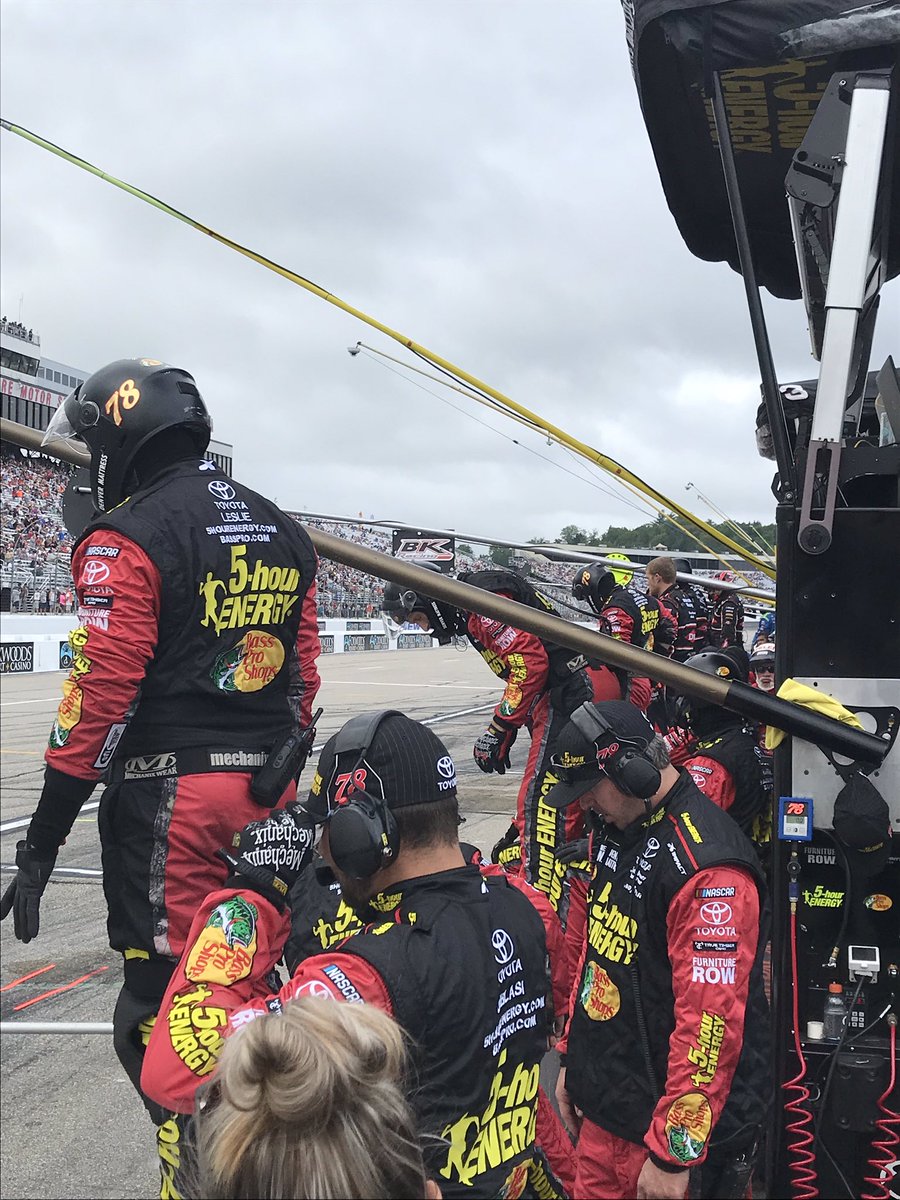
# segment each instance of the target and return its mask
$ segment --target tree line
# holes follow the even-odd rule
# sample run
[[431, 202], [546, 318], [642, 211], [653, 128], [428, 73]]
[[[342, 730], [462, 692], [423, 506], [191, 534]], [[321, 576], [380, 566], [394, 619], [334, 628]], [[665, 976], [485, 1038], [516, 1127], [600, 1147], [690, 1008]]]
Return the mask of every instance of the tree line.
[[[659, 549], [660, 553], [696, 552], [701, 548], [697, 543], [708, 544], [708, 535], [690, 522], [678, 517], [678, 524], [673, 523], [674, 514], [660, 513], [656, 520], [632, 528], [611, 526], [602, 532], [595, 528], [591, 530], [570, 524], [562, 528], [556, 538], [536, 537], [529, 539], [529, 544], [551, 544], [555, 542], [576, 546], [629, 548], [640, 549]], [[719, 522], [709, 521], [711, 526], [752, 553], [767, 552], [776, 542], [776, 524], [757, 521], [744, 522], [740, 525], [727, 521]], [[489, 557], [499, 565], [508, 566], [516, 552], [505, 546], [493, 546]], [[473, 553], [470, 546], [461, 543], [458, 549], [464, 553]]]

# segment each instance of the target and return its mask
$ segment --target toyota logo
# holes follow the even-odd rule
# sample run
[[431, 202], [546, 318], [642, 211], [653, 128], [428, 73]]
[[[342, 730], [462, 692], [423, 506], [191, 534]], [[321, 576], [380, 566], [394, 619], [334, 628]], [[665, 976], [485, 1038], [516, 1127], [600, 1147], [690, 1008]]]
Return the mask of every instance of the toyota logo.
[[498, 929], [493, 932], [491, 940], [494, 951], [494, 956], [497, 963], [502, 966], [509, 962], [512, 958], [515, 952], [514, 944], [510, 936], [505, 930]]
[[440, 758], [436, 765], [438, 773], [442, 778], [449, 779], [455, 777], [455, 767], [451, 757], [448, 755]]
[[91, 560], [84, 564], [81, 579], [82, 584], [89, 587], [102, 582], [109, 578], [110, 574], [110, 568], [108, 564], [104, 562]]
[[208, 485], [208, 491], [219, 499], [225, 501], [232, 500], [235, 496], [235, 489], [224, 480], [213, 480]]
[[297, 995], [305, 994], [311, 997], [333, 1000], [334, 995], [331, 989], [321, 981], [313, 980], [299, 988]]
[[715, 901], [705, 903], [701, 906], [700, 911], [701, 918], [710, 925], [719, 926], [729, 923], [732, 919], [732, 907], [727, 903]]

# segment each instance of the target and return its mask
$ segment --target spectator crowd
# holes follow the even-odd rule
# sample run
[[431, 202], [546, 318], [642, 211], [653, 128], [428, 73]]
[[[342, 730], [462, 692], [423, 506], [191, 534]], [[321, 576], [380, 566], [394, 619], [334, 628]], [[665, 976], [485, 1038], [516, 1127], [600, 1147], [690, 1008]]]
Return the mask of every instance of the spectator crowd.
[[30, 342], [35, 342], [35, 337], [32, 328], [26, 329], [21, 322], [11, 321], [4, 316], [0, 320], [0, 332], [10, 333]]
[[[2, 506], [2, 536], [0, 542], [3, 582], [18, 592], [20, 606], [42, 611], [65, 611], [73, 589], [67, 566], [72, 543], [63, 523], [61, 501], [69, 476], [69, 468], [60, 462], [3, 444], [0, 483]], [[384, 581], [347, 565], [320, 558], [317, 582], [319, 618], [372, 618], [380, 615]], [[588, 608], [573, 603], [568, 593], [573, 564], [523, 556], [514, 559], [512, 566], [539, 586], [543, 583], [566, 589], [562, 592], [552, 586], [547, 589], [552, 600], [566, 600], [566, 610], [583, 608], [585, 618], [591, 617]], [[390, 555], [391, 534], [361, 524], [309, 518], [303, 524]], [[457, 548], [456, 572], [472, 572], [496, 566], [490, 557], [469, 555]], [[745, 573], [755, 586], [766, 587], [772, 584], [758, 572]]]
[[71, 608], [73, 593], [69, 564], [71, 541], [63, 523], [61, 503], [69, 475], [68, 468], [54, 460], [30, 454], [4, 443], [0, 460], [0, 507], [2, 511], [2, 530], [0, 534], [0, 557], [3, 585], [11, 587], [12, 607], [45, 612], [67, 611]]

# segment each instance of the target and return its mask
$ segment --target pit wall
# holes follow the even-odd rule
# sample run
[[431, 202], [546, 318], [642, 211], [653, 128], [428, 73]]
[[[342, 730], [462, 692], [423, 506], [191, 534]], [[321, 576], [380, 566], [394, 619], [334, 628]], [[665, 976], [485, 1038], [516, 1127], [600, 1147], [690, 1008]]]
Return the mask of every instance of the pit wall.
[[[69, 632], [78, 625], [76, 614], [4, 614], [0, 620], [0, 675], [36, 673], [71, 669], [72, 651], [68, 639]], [[319, 619], [318, 624], [322, 654], [427, 648], [436, 644], [431, 637], [412, 626], [397, 633], [386, 633], [384, 623], [380, 618]]]
[[[77, 623], [76, 615], [3, 614], [0, 624], [0, 675], [37, 673], [50, 671], [69, 670], [72, 664], [72, 650], [67, 636]], [[384, 622], [379, 618], [341, 619], [319, 619], [318, 624], [322, 654], [356, 653], [377, 650], [399, 650], [428, 648], [438, 643], [411, 624], [399, 632], [386, 630]], [[745, 644], [749, 647], [756, 621], [748, 621], [745, 626]]]

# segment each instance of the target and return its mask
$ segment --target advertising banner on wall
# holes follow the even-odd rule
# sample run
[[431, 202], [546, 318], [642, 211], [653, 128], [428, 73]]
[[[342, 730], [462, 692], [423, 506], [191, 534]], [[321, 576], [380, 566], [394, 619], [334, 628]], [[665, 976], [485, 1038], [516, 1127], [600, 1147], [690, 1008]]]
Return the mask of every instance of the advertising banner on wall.
[[0, 644], [0, 674], [27, 673], [34, 672], [34, 642], [5, 642]]
[[431, 536], [414, 529], [399, 529], [392, 532], [392, 554], [396, 557], [415, 562], [427, 562], [436, 564], [443, 573], [448, 574], [452, 572], [455, 564], [455, 538], [451, 536]]

